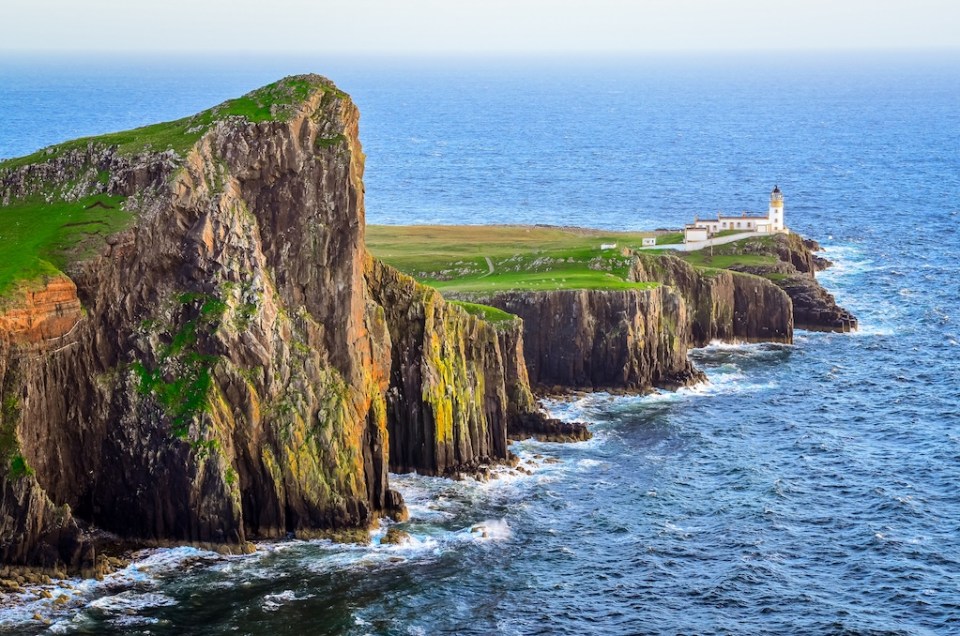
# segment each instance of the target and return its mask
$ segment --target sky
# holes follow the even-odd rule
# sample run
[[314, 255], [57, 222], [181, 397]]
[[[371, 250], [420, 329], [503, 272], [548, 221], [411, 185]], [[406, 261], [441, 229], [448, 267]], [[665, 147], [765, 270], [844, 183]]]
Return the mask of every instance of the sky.
[[281, 0], [3, 0], [3, 18], [0, 22], [0, 52], [164, 52], [331, 53], [376, 55], [614, 53], [726, 51], [884, 50], [960, 48], [960, 0]]

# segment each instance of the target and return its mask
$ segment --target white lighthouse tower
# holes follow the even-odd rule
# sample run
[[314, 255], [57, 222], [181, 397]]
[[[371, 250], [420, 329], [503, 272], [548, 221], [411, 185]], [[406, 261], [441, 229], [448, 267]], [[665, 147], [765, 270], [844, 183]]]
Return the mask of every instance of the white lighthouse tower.
[[783, 197], [779, 188], [776, 184], [771, 193], [768, 216], [770, 224], [770, 231], [775, 232], [785, 232], [783, 204]]

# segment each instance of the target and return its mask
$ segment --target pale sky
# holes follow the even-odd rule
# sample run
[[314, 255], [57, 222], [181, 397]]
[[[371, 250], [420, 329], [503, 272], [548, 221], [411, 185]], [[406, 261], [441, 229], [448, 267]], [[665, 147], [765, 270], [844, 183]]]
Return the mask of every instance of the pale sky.
[[410, 54], [455, 53], [478, 54], [682, 51], [926, 49], [960, 48], [960, 0], [313, 0], [3, 0], [0, 24], [0, 51], [114, 51], [165, 52], [218, 51], [264, 53], [306, 52], [356, 54]]

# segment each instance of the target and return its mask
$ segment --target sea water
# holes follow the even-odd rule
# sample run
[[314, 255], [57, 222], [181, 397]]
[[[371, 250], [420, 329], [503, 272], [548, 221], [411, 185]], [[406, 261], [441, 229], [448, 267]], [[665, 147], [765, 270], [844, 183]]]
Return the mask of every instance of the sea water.
[[51, 590], [59, 605], [30, 593], [0, 611], [0, 629], [30, 635], [44, 628], [30, 619], [36, 611], [51, 620], [50, 633], [236, 634], [960, 634], [960, 325], [960, 57], [944, 55], [823, 56], [744, 56], [510, 60], [178, 59], [7, 59], [0, 62], [0, 157], [20, 155], [61, 140], [184, 116], [293, 72], [321, 72], [352, 94], [360, 109], [369, 223], [540, 223], [624, 229], [678, 227], [696, 215], [764, 210], [773, 184], [784, 190], [786, 224], [823, 244], [834, 266], [819, 278], [861, 321], [857, 334], [797, 333], [794, 345], [715, 345], [690, 353], [710, 382], [688, 389], [633, 398], [594, 394], [546, 403], [555, 415], [592, 424], [593, 440], [567, 445], [521, 442], [513, 446], [530, 476], [504, 470], [492, 482], [461, 482], [407, 475], [391, 477], [410, 505], [409, 543], [381, 546], [382, 527], [367, 546], [341, 546], [322, 541], [266, 543], [252, 556], [225, 557], [191, 548], [147, 551], [105, 581], [64, 581]]

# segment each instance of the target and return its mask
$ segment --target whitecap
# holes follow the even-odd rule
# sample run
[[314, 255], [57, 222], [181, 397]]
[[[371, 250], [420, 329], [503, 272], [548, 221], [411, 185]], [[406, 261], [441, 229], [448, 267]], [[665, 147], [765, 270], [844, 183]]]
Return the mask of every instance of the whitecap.
[[109, 613], [134, 614], [145, 609], [172, 606], [177, 604], [176, 600], [164, 594], [156, 592], [140, 592], [132, 590], [128, 590], [115, 595], [103, 596], [92, 600], [86, 607], [97, 609]]
[[587, 470], [605, 465], [607, 463], [598, 460], [590, 459], [582, 459], [577, 462], [577, 467], [583, 470]]
[[314, 595], [308, 594], [299, 597], [293, 590], [286, 590], [282, 592], [268, 594], [264, 596], [261, 605], [262, 609], [271, 612], [276, 611], [284, 605], [294, 601], [306, 600]]

